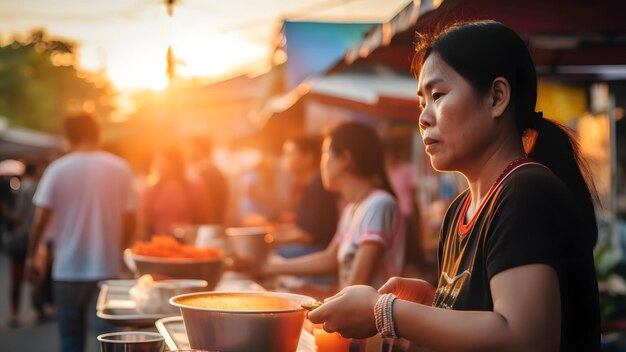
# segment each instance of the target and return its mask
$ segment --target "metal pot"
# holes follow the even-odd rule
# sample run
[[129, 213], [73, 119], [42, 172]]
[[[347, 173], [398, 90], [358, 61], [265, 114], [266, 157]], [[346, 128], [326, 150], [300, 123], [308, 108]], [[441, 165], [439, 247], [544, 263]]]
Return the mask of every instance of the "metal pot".
[[226, 229], [226, 233], [235, 256], [240, 258], [244, 258], [258, 264], [264, 263], [267, 259], [269, 252], [269, 246], [273, 241], [273, 236], [269, 233], [269, 229], [266, 227], [231, 227]]
[[99, 335], [97, 338], [100, 343], [100, 350], [103, 352], [163, 352], [165, 347], [164, 338], [159, 333], [135, 331], [127, 331], [123, 332], [116, 332]]
[[296, 352], [306, 313], [300, 304], [309, 304], [315, 302], [313, 298], [296, 294], [269, 292], [203, 292], [176, 296], [170, 299], [170, 304], [180, 308], [191, 348], [200, 349], [217, 350], [223, 352]]
[[125, 249], [124, 254], [125, 260], [130, 269], [134, 271], [139, 276], [149, 274], [153, 276], [155, 280], [178, 279], [196, 279], [207, 281], [207, 290], [213, 290], [221, 278], [225, 268], [222, 258], [212, 259], [214, 258], [175, 258], [153, 257], [134, 254], [131, 249]]

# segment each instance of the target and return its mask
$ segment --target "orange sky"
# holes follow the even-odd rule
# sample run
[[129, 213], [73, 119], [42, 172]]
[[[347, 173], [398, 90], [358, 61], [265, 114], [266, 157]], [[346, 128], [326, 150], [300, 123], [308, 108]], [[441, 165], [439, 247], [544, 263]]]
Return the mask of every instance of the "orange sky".
[[14, 33], [25, 33], [34, 28], [46, 28], [49, 33], [69, 38], [80, 43], [79, 62], [82, 67], [91, 70], [105, 69], [108, 76], [118, 88], [124, 91], [146, 88], [161, 89], [167, 85], [165, 54], [169, 44], [173, 47], [175, 55], [180, 61], [177, 72], [183, 77], [217, 77], [235, 73], [251, 72], [262, 69], [270, 63], [274, 35], [279, 30], [281, 18], [304, 20], [387, 21], [411, 0], [227, 0], [223, 1], [189, 0], [179, 0], [172, 17], [168, 17], [163, 0], [60, 0], [56, 1], [36, 0], [22, 0], [16, 1], [0, 0], [0, 35], [5, 41]]

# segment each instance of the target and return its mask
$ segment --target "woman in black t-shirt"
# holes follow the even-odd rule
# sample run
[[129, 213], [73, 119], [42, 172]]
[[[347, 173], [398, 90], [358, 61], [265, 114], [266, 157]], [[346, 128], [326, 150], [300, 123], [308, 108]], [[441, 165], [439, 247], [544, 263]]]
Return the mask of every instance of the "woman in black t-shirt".
[[420, 37], [414, 67], [419, 73], [418, 96], [422, 107], [419, 124], [426, 150], [435, 170], [460, 172], [468, 181], [469, 189], [454, 200], [446, 214], [440, 235], [439, 256], [439, 281], [436, 289], [422, 280], [393, 278], [377, 291], [363, 286], [347, 287], [308, 315], [314, 323], [324, 322], [326, 331], [339, 331], [343, 336], [364, 337], [380, 332], [384, 337], [401, 337], [410, 341], [413, 347], [439, 351], [486, 350], [563, 351], [598, 351], [600, 347], [600, 332], [598, 295], [592, 251], [598, 237], [591, 193], [583, 176], [577, 145], [566, 130], [535, 112], [537, 85], [535, 69], [526, 45], [514, 31], [497, 22], [483, 21], [451, 26], [436, 36]]

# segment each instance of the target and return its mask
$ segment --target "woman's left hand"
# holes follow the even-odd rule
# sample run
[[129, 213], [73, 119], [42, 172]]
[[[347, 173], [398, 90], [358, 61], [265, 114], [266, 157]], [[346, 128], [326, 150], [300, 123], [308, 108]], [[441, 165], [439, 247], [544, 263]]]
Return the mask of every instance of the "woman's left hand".
[[350, 338], [364, 338], [372, 336], [377, 333], [374, 314], [374, 306], [378, 299], [381, 295], [373, 288], [369, 286], [359, 285], [347, 287], [334, 296], [324, 300], [324, 304], [320, 307], [308, 313], [308, 319], [314, 323], [323, 323], [324, 330], [328, 332], [339, 332], [343, 337]]

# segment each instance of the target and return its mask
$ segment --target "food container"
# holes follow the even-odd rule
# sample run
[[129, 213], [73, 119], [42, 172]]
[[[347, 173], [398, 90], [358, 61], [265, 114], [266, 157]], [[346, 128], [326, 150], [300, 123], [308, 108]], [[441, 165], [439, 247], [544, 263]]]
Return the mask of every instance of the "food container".
[[208, 284], [205, 280], [177, 279], [171, 280], [153, 281], [151, 275], [145, 275], [138, 279], [136, 284], [129, 291], [129, 295], [136, 305], [137, 311], [141, 314], [176, 314], [180, 311], [168, 303], [170, 298], [178, 295], [195, 292], [206, 291]]
[[184, 322], [190, 347], [196, 349], [218, 350], [224, 352], [245, 352], [249, 351], [266, 352], [296, 352], [301, 333], [306, 312], [300, 305], [316, 302], [313, 298], [296, 294], [269, 292], [204, 292], [181, 295], [171, 298], [170, 303], [180, 309]]
[[[130, 297], [130, 290], [136, 285], [138, 280], [107, 280], [99, 282], [100, 290], [97, 301], [96, 312], [97, 317], [104, 320], [113, 325], [125, 328], [131, 327], [144, 328], [148, 326], [153, 326], [157, 320], [174, 315], [171, 313], [147, 314], [138, 311], [136, 302]], [[223, 292], [242, 291], [258, 291], [263, 292], [266, 290], [262, 286], [250, 280], [245, 280], [230, 278], [229, 275], [224, 275], [214, 290]], [[176, 307], [169, 305], [169, 298], [166, 303], [171, 309], [175, 310], [175, 314], [181, 319], [180, 324], [182, 326], [182, 317], [180, 317], [180, 310]]]
[[198, 248], [217, 248], [222, 249], [223, 253], [225, 257], [232, 255], [232, 251], [230, 243], [226, 235], [224, 227], [219, 225], [202, 225], [198, 226], [196, 235], [191, 244]]
[[108, 333], [97, 336], [97, 338], [100, 343], [100, 348], [102, 352], [163, 352], [165, 347], [164, 338], [158, 333], [135, 331], [126, 331], [124, 332], [118, 332]]
[[153, 257], [134, 254], [131, 249], [126, 249], [124, 253], [125, 260], [130, 269], [135, 272], [137, 276], [149, 274], [156, 280], [179, 279], [190, 279], [205, 280], [207, 284], [206, 290], [213, 290], [219, 281], [223, 273], [225, 267], [222, 258], [183, 258]]
[[267, 260], [270, 245], [273, 241], [273, 236], [271, 235], [268, 227], [230, 227], [226, 229], [226, 234], [229, 240], [233, 253], [237, 257], [247, 259], [254, 263], [261, 264]]

